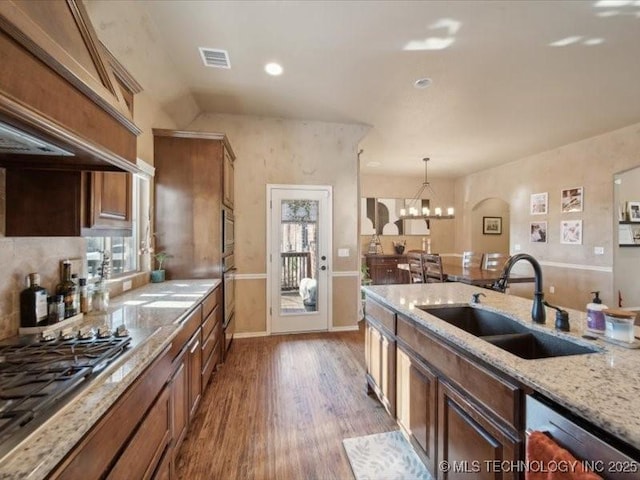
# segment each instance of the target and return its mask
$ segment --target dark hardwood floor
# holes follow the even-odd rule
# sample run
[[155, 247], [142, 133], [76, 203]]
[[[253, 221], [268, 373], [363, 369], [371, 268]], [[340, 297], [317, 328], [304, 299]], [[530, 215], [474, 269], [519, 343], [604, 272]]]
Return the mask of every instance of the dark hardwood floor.
[[286, 479], [299, 480], [322, 479], [353, 479], [352, 473], [341, 441], [346, 438], [394, 430], [397, 426], [380, 404], [366, 393], [364, 358], [364, 335], [362, 325], [360, 331], [287, 335], [246, 339], [235, 339], [228, 359], [213, 379], [202, 400], [201, 406], [181, 450], [177, 464], [178, 477], [182, 479]]

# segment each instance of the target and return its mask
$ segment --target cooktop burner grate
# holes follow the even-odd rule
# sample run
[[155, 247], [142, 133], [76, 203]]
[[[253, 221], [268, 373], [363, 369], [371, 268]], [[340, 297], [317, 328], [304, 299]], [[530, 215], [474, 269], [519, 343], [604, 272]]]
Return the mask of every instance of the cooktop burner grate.
[[3, 444], [18, 437], [22, 439], [27, 433], [24, 427], [36, 428], [39, 423], [32, 420], [40, 418], [40, 422], [55, 411], [61, 405], [60, 401], [92, 375], [101, 370], [118, 356], [126, 351], [131, 341], [130, 337], [112, 337], [106, 338], [79, 339], [0, 346], [0, 447], [0, 451], [5, 450]]

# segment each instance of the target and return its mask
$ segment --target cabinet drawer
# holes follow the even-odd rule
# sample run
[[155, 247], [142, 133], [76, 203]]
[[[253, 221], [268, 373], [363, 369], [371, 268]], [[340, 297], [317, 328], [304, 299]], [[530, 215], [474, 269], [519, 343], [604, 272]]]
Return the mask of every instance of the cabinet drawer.
[[202, 314], [203, 318], [207, 318], [216, 306], [220, 303], [221, 299], [221, 289], [222, 288], [218, 287], [212, 292], [203, 300], [202, 305], [203, 309]]
[[175, 359], [183, 348], [199, 327], [202, 320], [202, 307], [199, 305], [182, 321], [180, 330], [172, 342], [171, 353], [171, 358]]
[[206, 319], [202, 324], [202, 336], [203, 344], [211, 333], [215, 328], [221, 317], [221, 310], [220, 306], [216, 306]]
[[127, 446], [123, 454], [119, 459], [107, 477], [109, 480], [137, 478], [142, 479], [148, 479], [155, 470], [165, 450], [170, 438], [170, 388], [165, 388], [149, 412], [136, 433]]
[[521, 393], [518, 387], [497, 376], [483, 367], [462, 355], [424, 331], [411, 320], [398, 314], [397, 330], [399, 340], [409, 346], [415, 353], [461, 389], [467, 392], [477, 402], [481, 404], [496, 418], [518, 432], [522, 427], [521, 402]]
[[210, 356], [204, 365], [202, 373], [202, 381], [203, 389], [208, 383], [215, 368], [220, 362], [221, 355], [222, 341], [218, 341], [215, 345], [212, 352]]
[[[211, 332], [209, 336], [203, 340], [202, 347], [202, 357], [203, 365], [206, 364], [216, 344], [219, 340], [220, 336], [221, 328], [214, 328]], [[204, 333], [203, 336], [204, 339]]]
[[383, 326], [390, 333], [395, 335], [396, 331], [396, 314], [392, 311], [368, 297], [367, 296], [365, 308], [366, 317], [374, 322]]
[[404, 263], [403, 260], [404, 257], [378, 257], [376, 258], [370, 258], [370, 264], [377, 266], [397, 266], [398, 263]]

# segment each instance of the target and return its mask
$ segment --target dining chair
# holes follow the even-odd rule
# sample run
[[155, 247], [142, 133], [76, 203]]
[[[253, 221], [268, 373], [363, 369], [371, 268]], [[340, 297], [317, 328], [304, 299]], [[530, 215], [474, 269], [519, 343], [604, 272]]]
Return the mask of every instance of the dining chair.
[[424, 275], [422, 263], [422, 251], [408, 251], [406, 255], [409, 266], [409, 271], [410, 283], [424, 283]]
[[485, 253], [483, 259], [482, 265], [482, 269], [487, 270], [502, 270], [506, 262], [509, 258], [509, 255], [504, 253]]
[[422, 254], [422, 260], [425, 283], [446, 282], [446, 277], [443, 272], [442, 262], [442, 258], [438, 255], [432, 254]]
[[462, 268], [481, 268], [483, 262], [484, 254], [471, 251], [464, 251], [462, 259]]

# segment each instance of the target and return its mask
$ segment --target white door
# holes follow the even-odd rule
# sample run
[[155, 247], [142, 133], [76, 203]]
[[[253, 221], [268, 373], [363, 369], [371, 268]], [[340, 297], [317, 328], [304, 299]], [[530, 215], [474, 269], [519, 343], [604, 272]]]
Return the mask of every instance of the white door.
[[328, 330], [330, 278], [329, 274], [331, 245], [331, 186], [307, 186], [267, 185], [268, 203], [268, 259], [267, 273], [268, 303], [270, 319], [270, 332], [277, 333]]

